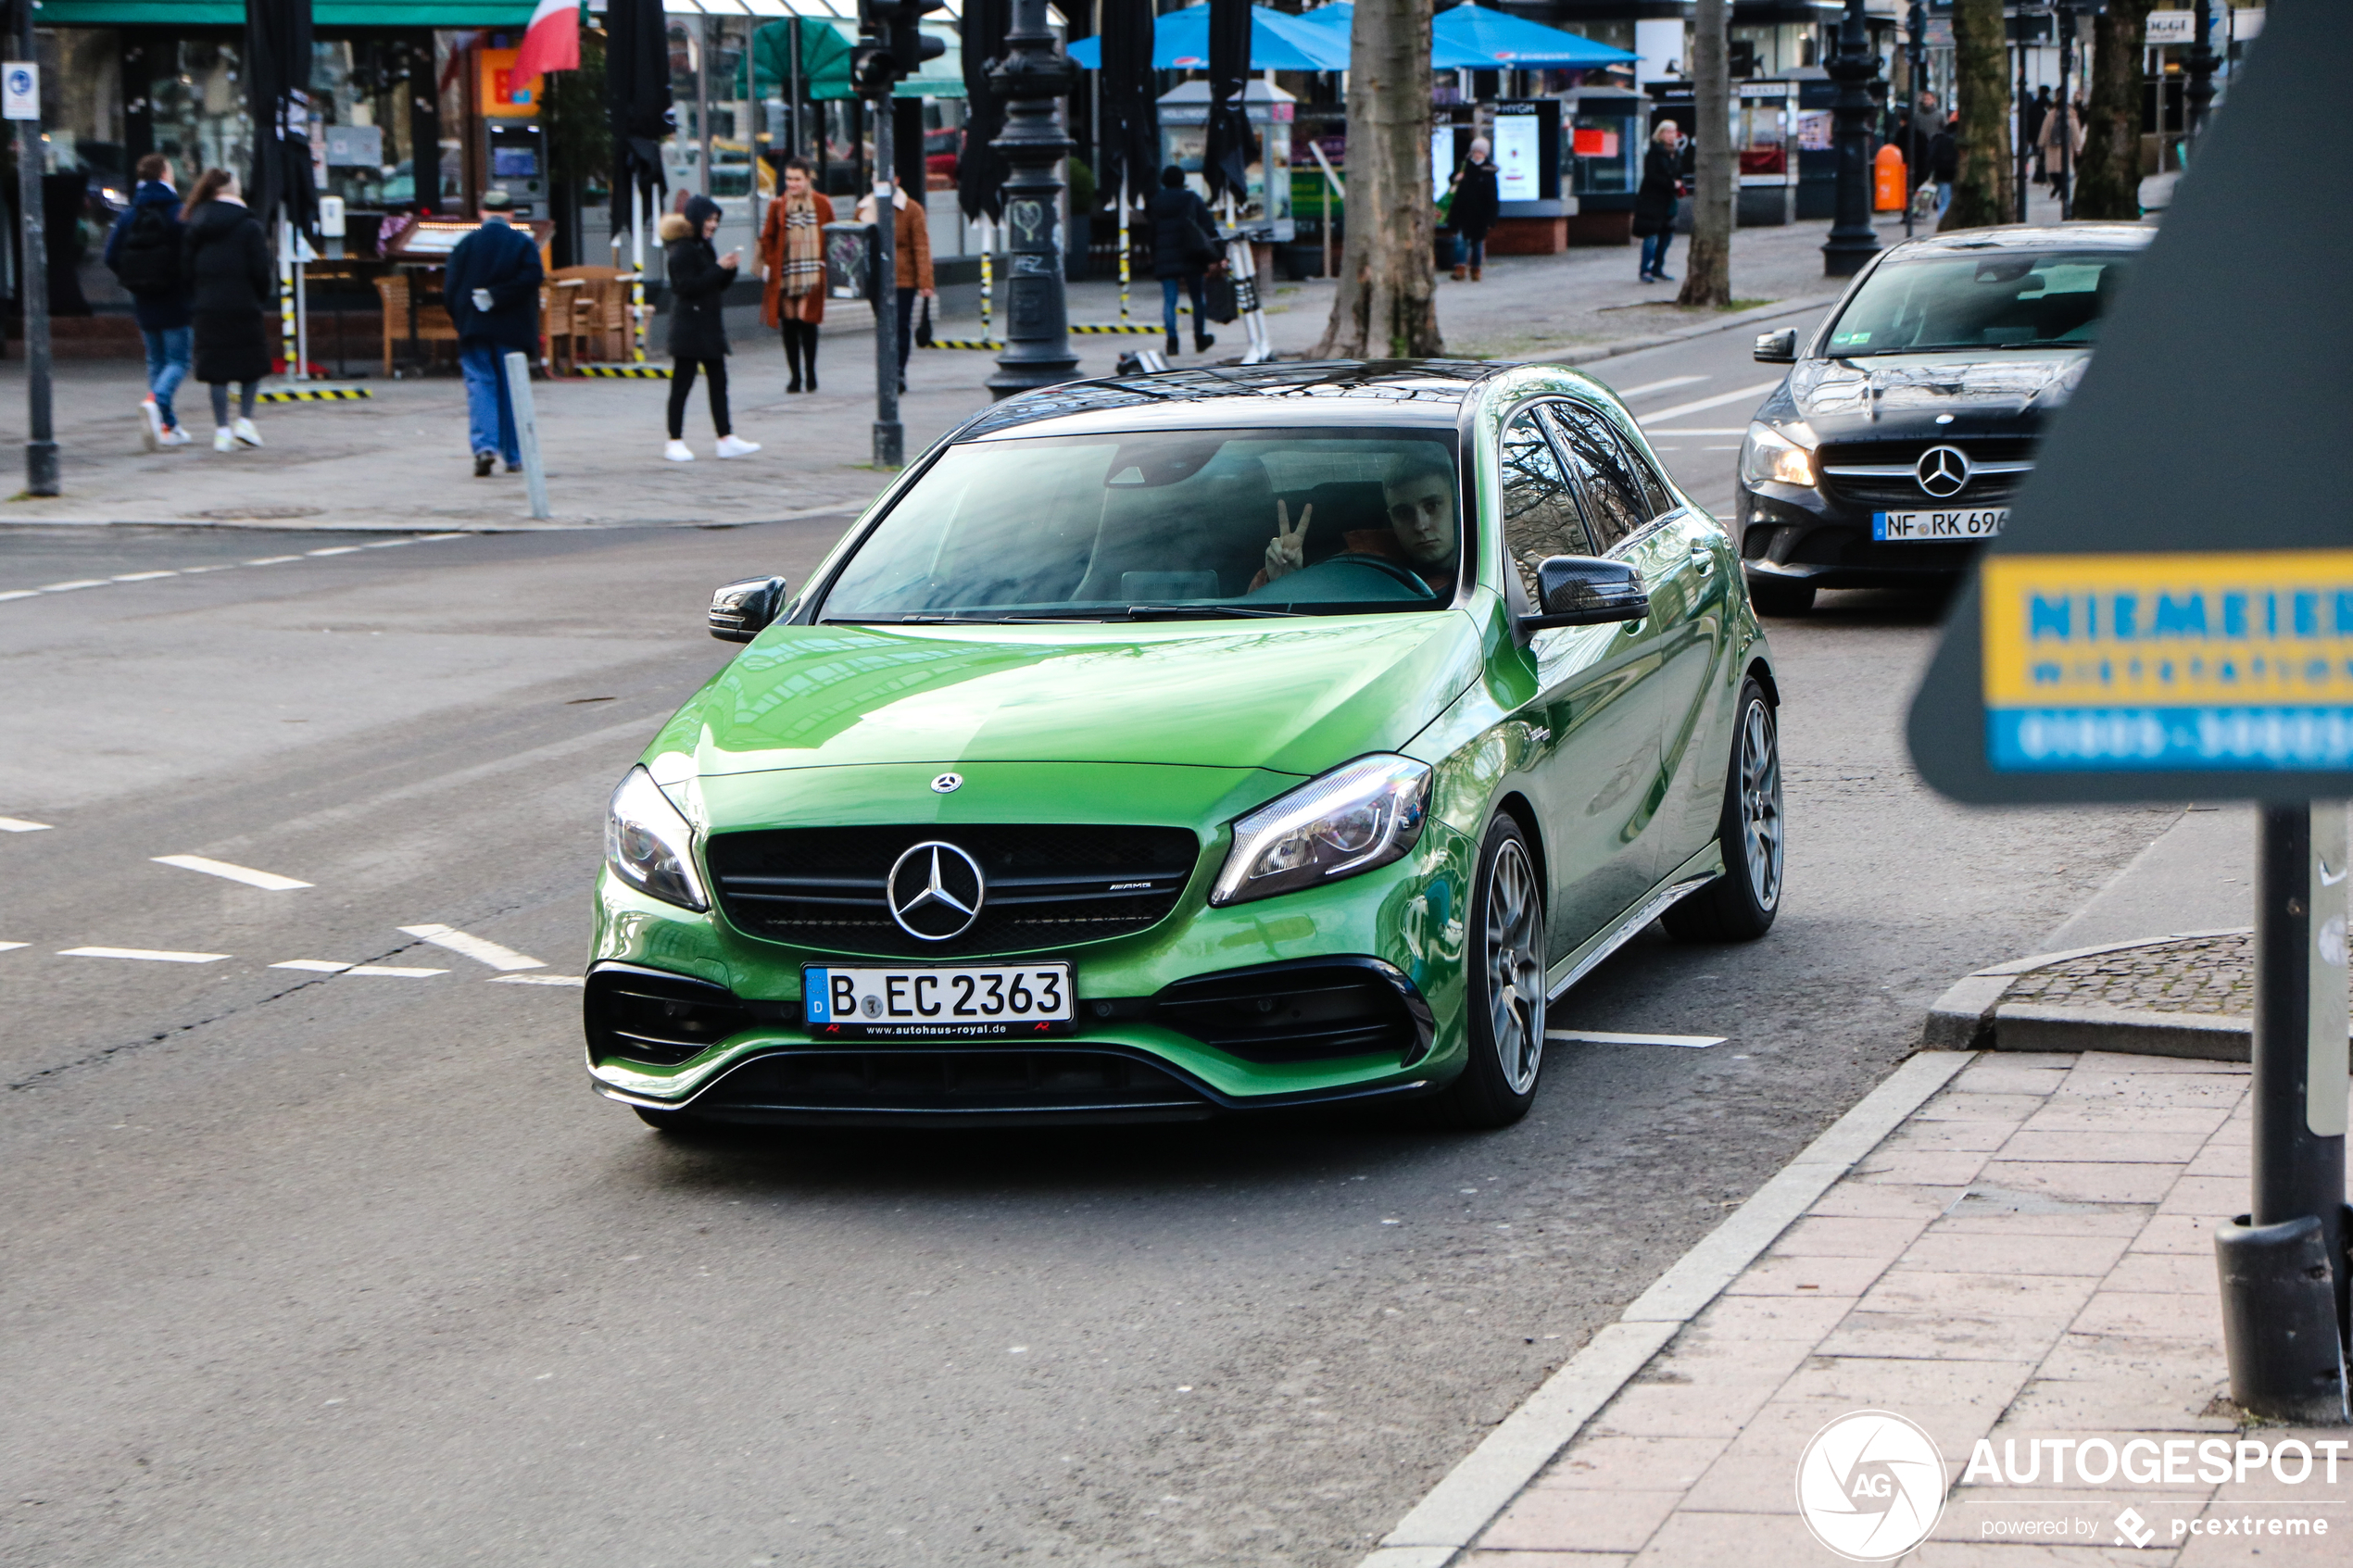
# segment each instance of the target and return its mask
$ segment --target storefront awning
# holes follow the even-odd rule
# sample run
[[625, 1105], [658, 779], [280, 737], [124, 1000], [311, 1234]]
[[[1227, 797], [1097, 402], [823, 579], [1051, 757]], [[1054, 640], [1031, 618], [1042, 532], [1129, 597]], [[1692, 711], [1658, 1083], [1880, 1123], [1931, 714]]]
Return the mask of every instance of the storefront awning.
[[[323, 31], [354, 28], [467, 29], [496, 28], [521, 30], [534, 10], [533, 0], [316, 0], [313, 26]], [[140, 26], [242, 29], [245, 19], [242, 0], [44, 0], [37, 16], [40, 26]]]

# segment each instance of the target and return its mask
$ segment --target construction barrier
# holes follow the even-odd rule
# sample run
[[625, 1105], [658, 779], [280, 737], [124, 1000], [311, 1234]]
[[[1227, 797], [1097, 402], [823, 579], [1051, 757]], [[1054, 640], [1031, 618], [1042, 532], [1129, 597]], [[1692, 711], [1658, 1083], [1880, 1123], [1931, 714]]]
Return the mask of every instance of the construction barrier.
[[306, 402], [353, 401], [372, 397], [371, 390], [363, 388], [323, 388], [320, 389], [290, 389], [265, 391], [257, 395], [255, 401], [260, 404], [286, 404]]
[[651, 364], [613, 363], [610, 364], [585, 364], [573, 367], [577, 374], [584, 376], [620, 379], [670, 379], [670, 370], [667, 367]]

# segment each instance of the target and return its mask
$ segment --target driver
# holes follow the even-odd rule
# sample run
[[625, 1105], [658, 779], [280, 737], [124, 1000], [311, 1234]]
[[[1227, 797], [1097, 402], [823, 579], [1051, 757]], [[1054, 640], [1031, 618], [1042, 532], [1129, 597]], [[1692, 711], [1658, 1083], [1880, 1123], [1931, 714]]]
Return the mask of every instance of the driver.
[[[1417, 443], [1396, 459], [1382, 484], [1390, 528], [1346, 531], [1342, 536], [1343, 553], [1381, 557], [1407, 565], [1440, 595], [1449, 594], [1453, 584], [1460, 545], [1454, 469], [1433, 444]], [[1304, 567], [1304, 541], [1313, 511], [1312, 505], [1303, 507], [1294, 530], [1285, 502], [1277, 501], [1277, 534], [1268, 542], [1264, 568], [1251, 586], [1252, 591]]]

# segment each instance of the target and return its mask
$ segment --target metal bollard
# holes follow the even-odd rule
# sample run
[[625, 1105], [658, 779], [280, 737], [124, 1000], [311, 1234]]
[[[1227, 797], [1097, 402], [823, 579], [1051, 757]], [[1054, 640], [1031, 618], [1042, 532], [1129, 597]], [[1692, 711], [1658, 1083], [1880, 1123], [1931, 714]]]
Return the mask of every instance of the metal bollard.
[[518, 444], [525, 476], [531, 514], [535, 521], [550, 517], [544, 467], [537, 435], [528, 358], [520, 351], [508, 351], [503, 357], [508, 391], [517, 429]]

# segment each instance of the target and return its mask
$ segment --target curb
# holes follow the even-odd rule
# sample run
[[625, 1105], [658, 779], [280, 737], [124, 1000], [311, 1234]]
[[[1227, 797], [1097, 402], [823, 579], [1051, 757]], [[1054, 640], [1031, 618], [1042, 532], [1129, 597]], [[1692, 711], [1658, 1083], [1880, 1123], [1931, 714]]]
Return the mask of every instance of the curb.
[[1975, 1059], [1969, 1052], [1916, 1054], [1838, 1120], [1669, 1268], [1612, 1323], [1602, 1328], [1430, 1490], [1360, 1563], [1360, 1568], [1447, 1568], [1642, 1368], [1850, 1169]]
[[2244, 1062], [2251, 1059], [2251, 1020], [2244, 1016], [2171, 1012], [2108, 1007], [2003, 1003], [2011, 984], [2024, 974], [2072, 960], [2190, 940], [2249, 934], [2249, 927], [2179, 933], [2046, 953], [1987, 967], [1957, 981], [1930, 1008], [1922, 1032], [1921, 1049], [1931, 1051], [2104, 1052]]
[[1553, 355], [1539, 356], [1514, 362], [1574, 367], [1717, 333], [1787, 315], [1826, 308], [1842, 297], [1842, 293], [1776, 302], [1676, 331]]

